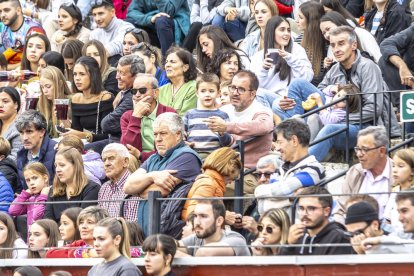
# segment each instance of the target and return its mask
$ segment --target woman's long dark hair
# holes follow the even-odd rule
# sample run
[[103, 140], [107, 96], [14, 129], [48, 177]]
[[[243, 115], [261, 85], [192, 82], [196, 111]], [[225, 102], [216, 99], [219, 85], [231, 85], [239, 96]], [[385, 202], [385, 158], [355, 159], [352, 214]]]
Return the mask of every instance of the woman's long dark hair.
[[82, 56], [76, 61], [75, 65], [79, 64], [83, 66], [89, 75], [90, 81], [90, 89], [91, 94], [97, 95], [101, 93], [104, 89], [103, 86], [102, 79], [98, 62], [93, 58], [92, 57]]
[[168, 49], [165, 55], [165, 59], [166, 58], [171, 54], [175, 53], [179, 59], [183, 62], [184, 65], [189, 65], [189, 69], [185, 72], [184, 73], [184, 80], [186, 84], [188, 81], [195, 80], [197, 77], [197, 72], [196, 68], [195, 61], [191, 53], [187, 50], [183, 48], [173, 46]]
[[[268, 20], [266, 27], [264, 38], [264, 56], [266, 56], [267, 50], [273, 48], [277, 48], [276, 46], [275, 31], [282, 22], [286, 22], [290, 27], [289, 21], [283, 17], [279, 16], [275, 16]], [[283, 57], [278, 56], [275, 66], [275, 74], [279, 73], [280, 80], [284, 80], [288, 78], [288, 82], [290, 83], [291, 77], [291, 69]], [[287, 52], [291, 53], [293, 45], [292, 37], [285, 49]]]
[[20, 70], [32, 70], [30, 65], [30, 61], [27, 58], [27, 51], [28, 43], [31, 38], [38, 37], [44, 42], [45, 46], [45, 52], [51, 51], [50, 42], [47, 36], [43, 34], [39, 33], [33, 33], [26, 39], [26, 43], [24, 46], [23, 54], [22, 57]]
[[309, 1], [302, 4], [299, 8], [302, 13], [306, 19], [307, 28], [304, 32], [304, 36], [301, 43], [304, 48], [311, 63], [313, 71], [315, 76], [319, 76], [321, 69], [321, 62], [325, 55], [325, 51], [326, 43], [323, 35], [320, 29], [320, 21], [321, 17], [325, 14], [322, 4], [313, 1]]
[[359, 26], [358, 22], [357, 22], [352, 14], [343, 6], [339, 0], [321, 0], [321, 2], [323, 6], [333, 10], [343, 15], [347, 20], [351, 20], [355, 25], [355, 26]]
[[64, 35], [66, 37], [74, 37], [78, 35], [83, 25], [82, 20], [82, 14], [78, 6], [77, 6], [73, 3], [69, 4], [62, 4], [59, 9], [60, 10], [61, 9], [67, 12], [73, 19], [77, 20], [74, 30], [71, 31]]
[[63, 73], [61, 74], [65, 74], [65, 66], [64, 59], [61, 53], [54, 51], [50, 51], [43, 54], [42, 54], [40, 58], [44, 60], [48, 67], [49, 66], [54, 66], [58, 68]]
[[204, 27], [201, 29], [197, 38], [197, 44], [196, 49], [197, 55], [198, 67], [201, 71], [206, 72], [207, 67], [210, 61], [210, 59], [202, 52], [202, 48], [199, 41], [200, 36], [204, 34], [213, 41], [214, 49], [212, 59], [215, 55], [220, 49], [226, 48], [230, 48], [235, 50], [239, 50], [238, 49], [229, 38], [222, 28], [213, 25], [209, 25]]

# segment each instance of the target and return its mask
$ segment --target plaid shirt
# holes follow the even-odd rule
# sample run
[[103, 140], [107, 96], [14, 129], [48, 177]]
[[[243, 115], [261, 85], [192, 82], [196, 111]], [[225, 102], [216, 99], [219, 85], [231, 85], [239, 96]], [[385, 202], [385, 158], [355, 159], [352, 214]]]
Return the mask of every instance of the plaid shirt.
[[[121, 178], [116, 182], [108, 181], [103, 184], [99, 192], [98, 199], [99, 201], [98, 206], [101, 208], [106, 209], [111, 217], [119, 217], [120, 209], [122, 202], [118, 200], [122, 200], [128, 195], [123, 192], [123, 187], [126, 181], [130, 174], [131, 173], [127, 170]], [[139, 201], [126, 201], [124, 207], [124, 211], [123, 218], [128, 221], [137, 221], [137, 212]], [[129, 199], [139, 199], [139, 197], [132, 197]]]

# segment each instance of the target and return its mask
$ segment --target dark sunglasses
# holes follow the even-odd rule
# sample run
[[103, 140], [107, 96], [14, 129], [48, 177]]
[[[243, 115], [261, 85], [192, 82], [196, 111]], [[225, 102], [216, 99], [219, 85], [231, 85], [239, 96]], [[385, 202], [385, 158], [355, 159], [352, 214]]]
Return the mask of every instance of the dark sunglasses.
[[265, 178], [270, 178], [270, 176], [274, 173], [272, 172], [267, 172], [263, 173], [259, 172], [256, 172], [252, 173], [253, 175], [256, 179], [260, 179], [264, 174]]
[[272, 234], [273, 232], [273, 228], [269, 226], [265, 227], [263, 225], [259, 225], [258, 224], [257, 229], [259, 232], [259, 233], [263, 232], [264, 228], [268, 234]]
[[142, 95], [146, 93], [147, 93], [148, 89], [149, 88], [143, 87], [141, 88], [135, 88], [131, 89], [131, 91], [132, 95], [136, 95], [138, 91], [141, 95]]

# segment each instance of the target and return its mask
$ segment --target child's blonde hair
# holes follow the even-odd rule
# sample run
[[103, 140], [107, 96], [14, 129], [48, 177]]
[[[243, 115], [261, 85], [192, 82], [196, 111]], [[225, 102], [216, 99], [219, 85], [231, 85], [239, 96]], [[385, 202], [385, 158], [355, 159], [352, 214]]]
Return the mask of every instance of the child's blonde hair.
[[8, 140], [3, 137], [0, 137], [0, 156], [2, 156], [6, 157], [10, 154], [11, 150], [11, 146]]

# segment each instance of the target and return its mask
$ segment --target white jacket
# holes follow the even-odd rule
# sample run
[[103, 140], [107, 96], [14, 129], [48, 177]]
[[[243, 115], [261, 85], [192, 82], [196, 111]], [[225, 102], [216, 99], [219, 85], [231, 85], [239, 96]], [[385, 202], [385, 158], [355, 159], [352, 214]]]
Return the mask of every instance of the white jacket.
[[[251, 59], [251, 63], [250, 67], [252, 71], [256, 74], [259, 80], [259, 89], [265, 90], [269, 92], [278, 93], [286, 90], [289, 87], [288, 78], [284, 80], [280, 80], [279, 73], [274, 74], [274, 65], [268, 70], [263, 68], [264, 57], [263, 50], [261, 50], [254, 55]], [[312, 65], [309, 60], [305, 50], [303, 47], [296, 43], [293, 43], [292, 52], [287, 55], [285, 59], [287, 63], [291, 68], [291, 82], [295, 79], [303, 79], [309, 81], [311, 81], [314, 75]]]

